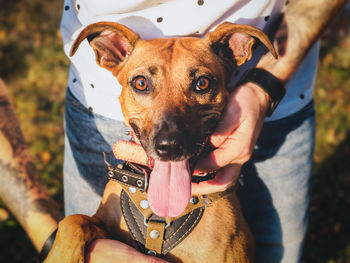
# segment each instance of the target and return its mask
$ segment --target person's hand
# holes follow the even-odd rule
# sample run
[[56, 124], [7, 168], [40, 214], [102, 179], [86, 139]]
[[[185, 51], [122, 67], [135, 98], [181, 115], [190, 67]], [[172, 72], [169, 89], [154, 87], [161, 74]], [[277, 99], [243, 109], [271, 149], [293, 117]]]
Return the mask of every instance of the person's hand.
[[192, 183], [192, 194], [206, 194], [225, 190], [236, 182], [240, 172], [241, 166], [250, 159], [253, 150], [264, 121], [269, 103], [269, 95], [259, 87], [251, 82], [237, 87], [230, 97], [221, 122], [216, 130], [211, 136], [210, 141], [216, 149], [206, 157], [199, 160], [196, 169], [206, 171], [211, 171], [220, 169], [213, 180], [202, 182], [198, 184]]
[[97, 239], [92, 242], [89, 246], [87, 250], [86, 257], [86, 263], [109, 263], [122, 262], [145, 263], [164, 263], [168, 262], [159, 258], [152, 256], [145, 255], [133, 248], [121, 242], [115, 240], [105, 239]]

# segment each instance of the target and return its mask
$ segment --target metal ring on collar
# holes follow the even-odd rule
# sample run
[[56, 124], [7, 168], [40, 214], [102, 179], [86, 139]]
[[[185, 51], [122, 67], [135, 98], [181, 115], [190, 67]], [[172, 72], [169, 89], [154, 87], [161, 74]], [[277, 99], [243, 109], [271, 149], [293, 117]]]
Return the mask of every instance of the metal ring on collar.
[[149, 255], [155, 256], [158, 254], [153, 250], [148, 250], [147, 253]]

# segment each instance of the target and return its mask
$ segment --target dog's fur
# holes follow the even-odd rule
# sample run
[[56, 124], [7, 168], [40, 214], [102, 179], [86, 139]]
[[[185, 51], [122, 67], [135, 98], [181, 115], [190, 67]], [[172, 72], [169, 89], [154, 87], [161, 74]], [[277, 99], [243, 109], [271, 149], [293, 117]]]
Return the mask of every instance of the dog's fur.
[[[220, 119], [228, 98], [227, 84], [237, 67], [250, 59], [255, 38], [257, 38], [276, 56], [275, 50], [265, 34], [254, 27], [227, 23], [222, 24], [215, 31], [208, 33], [203, 39], [195, 37], [143, 40], [134, 32], [122, 25], [108, 22], [102, 22], [87, 26], [80, 34], [71, 49], [71, 56], [75, 53], [81, 41], [87, 38], [95, 53], [97, 63], [113, 73], [123, 87], [120, 101], [126, 124], [130, 126], [145, 150], [152, 158], [164, 161], [179, 161], [190, 158], [198, 151], [205, 140], [214, 130]], [[171, 261], [190, 262], [252, 262], [254, 251], [254, 241], [242, 215], [235, 192], [217, 201], [212, 206], [207, 207], [200, 222], [190, 235], [170, 252], [165, 258]], [[122, 186], [111, 180], [106, 187], [100, 207], [94, 216], [72, 215], [60, 222], [56, 240], [46, 262], [77, 262], [84, 261], [84, 247], [95, 239], [109, 236], [134, 246], [121, 213], [119, 197]], [[140, 91], [135, 86], [135, 78], [140, 77], [147, 82], [147, 89]], [[201, 90], [196, 87], [200, 78], [204, 78], [205, 89]], [[106, 228], [100, 228], [102, 222]]]

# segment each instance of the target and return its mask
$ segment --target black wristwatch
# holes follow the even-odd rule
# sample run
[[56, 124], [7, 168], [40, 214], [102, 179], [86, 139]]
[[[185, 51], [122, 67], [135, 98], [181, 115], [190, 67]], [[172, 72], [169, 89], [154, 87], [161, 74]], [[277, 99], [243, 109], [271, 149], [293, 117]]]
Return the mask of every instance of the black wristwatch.
[[256, 84], [264, 90], [270, 96], [271, 102], [267, 112], [267, 116], [271, 116], [274, 111], [284, 96], [286, 92], [283, 83], [277, 78], [273, 75], [267, 71], [259, 68], [254, 68], [246, 71], [243, 75], [239, 81], [237, 85], [241, 85], [248, 82], [252, 82]]

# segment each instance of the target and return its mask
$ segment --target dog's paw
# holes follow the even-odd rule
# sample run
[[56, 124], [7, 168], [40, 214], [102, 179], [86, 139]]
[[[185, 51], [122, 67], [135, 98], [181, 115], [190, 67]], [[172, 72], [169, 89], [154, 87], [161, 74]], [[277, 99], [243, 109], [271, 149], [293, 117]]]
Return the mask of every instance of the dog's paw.
[[93, 240], [101, 238], [106, 238], [106, 232], [102, 228], [102, 223], [98, 219], [84, 215], [77, 214], [66, 217], [59, 224], [57, 233], [56, 238], [48, 256], [44, 262], [47, 263], [83, 263], [84, 259], [85, 247], [93, 241]]

